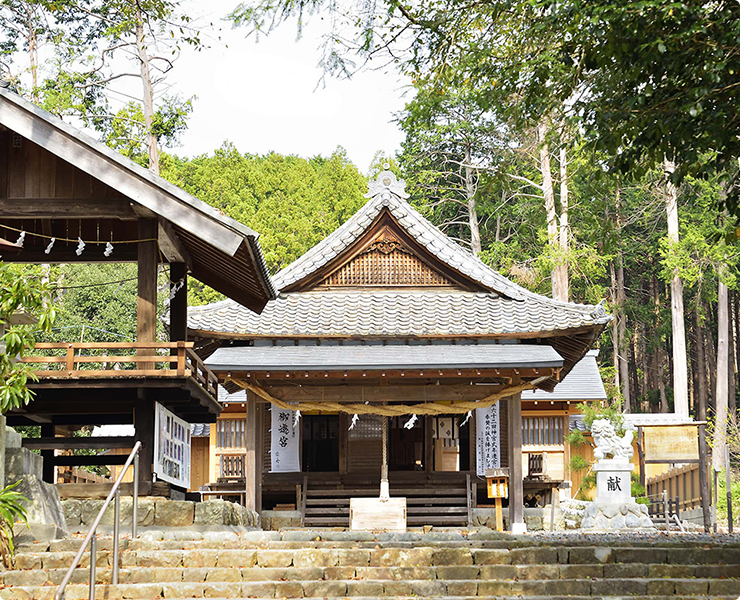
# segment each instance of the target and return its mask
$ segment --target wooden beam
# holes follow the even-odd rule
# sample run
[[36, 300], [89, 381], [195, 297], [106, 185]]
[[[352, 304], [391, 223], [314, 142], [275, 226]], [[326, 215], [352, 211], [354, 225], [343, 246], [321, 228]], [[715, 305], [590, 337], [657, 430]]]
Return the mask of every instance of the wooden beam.
[[58, 456], [52, 457], [52, 466], [96, 466], [121, 465], [126, 463], [128, 455], [99, 454], [99, 455]]
[[[465, 401], [473, 401], [481, 399], [504, 388], [503, 385], [490, 385], [480, 386], [465, 384], [436, 385], [432, 384], [422, 384], [418, 385], [391, 385], [380, 387], [376, 385], [357, 385], [309, 386], [265, 385], [267, 391], [278, 399], [291, 402], [316, 402], [320, 401], [339, 402], [387, 402], [406, 401], [412, 402]], [[268, 383], [263, 379], [262, 384]]]
[[158, 237], [160, 250], [170, 263], [184, 263], [190, 271], [192, 268], [192, 260], [187, 250], [180, 240], [171, 224], [163, 219], [159, 219], [158, 224]]
[[412, 380], [423, 381], [436, 385], [437, 381], [447, 384], [464, 380], [467, 384], [471, 381], [507, 382], [516, 376], [524, 381], [557, 375], [562, 367], [516, 368], [517, 367], [463, 368], [446, 367], [441, 369], [417, 367], [400, 370], [396, 368], [362, 368], [342, 370], [328, 369], [296, 370], [275, 369], [268, 371], [258, 371], [234, 370], [210, 366], [211, 370], [222, 378], [231, 377], [251, 382], [259, 381], [263, 384], [273, 384], [277, 379], [298, 384], [314, 380], [322, 381], [330, 385], [339, 383], [354, 384], [379, 385], [379, 378], [388, 379], [390, 384]]
[[104, 437], [56, 437], [24, 438], [22, 442], [23, 447], [40, 450], [73, 449], [100, 449], [123, 448], [133, 448], [135, 441], [134, 437], [128, 436]]
[[131, 201], [125, 198], [7, 198], [0, 205], [0, 218], [49, 219], [100, 219], [104, 218], [130, 220], [136, 219], [136, 215], [131, 207]]

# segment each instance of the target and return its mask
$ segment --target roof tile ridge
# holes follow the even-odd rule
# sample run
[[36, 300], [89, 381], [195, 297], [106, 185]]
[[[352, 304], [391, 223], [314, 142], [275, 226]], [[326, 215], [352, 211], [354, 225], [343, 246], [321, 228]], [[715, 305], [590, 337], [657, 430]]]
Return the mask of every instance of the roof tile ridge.
[[293, 271], [297, 270], [303, 263], [311, 263], [313, 267], [310, 272], [313, 272], [329, 260], [325, 258], [315, 265], [311, 259], [318, 258], [338, 240], [348, 233], [351, 239], [344, 247], [354, 242], [362, 234], [350, 232], [354, 225], [365, 217], [380, 204], [382, 206], [383, 199], [378, 194], [363, 205], [346, 221], [322, 240], [313, 246], [309, 250], [282, 269], [273, 277], [273, 282], [278, 292], [285, 285], [292, 283], [301, 278], [289, 279]]

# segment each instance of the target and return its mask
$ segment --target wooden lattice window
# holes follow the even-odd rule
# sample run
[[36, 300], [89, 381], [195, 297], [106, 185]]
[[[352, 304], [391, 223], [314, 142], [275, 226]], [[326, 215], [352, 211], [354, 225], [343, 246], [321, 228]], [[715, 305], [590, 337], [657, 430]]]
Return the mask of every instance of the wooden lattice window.
[[558, 446], [563, 445], [564, 432], [563, 427], [563, 418], [560, 416], [555, 416], [549, 417], [542, 416], [538, 417], [525, 417], [522, 419], [523, 423], [523, 444], [531, 446]]
[[216, 442], [217, 448], [244, 448], [246, 445], [246, 421], [243, 419], [219, 419], [216, 425]]

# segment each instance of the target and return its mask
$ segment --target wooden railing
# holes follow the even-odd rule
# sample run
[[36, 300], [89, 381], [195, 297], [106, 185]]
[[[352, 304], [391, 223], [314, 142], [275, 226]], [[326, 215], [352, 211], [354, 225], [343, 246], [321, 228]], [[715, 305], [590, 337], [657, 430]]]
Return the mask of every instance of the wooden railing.
[[241, 479], [245, 477], [245, 456], [242, 454], [222, 454], [220, 457], [220, 479]]
[[218, 378], [202, 361], [193, 350], [193, 342], [92, 342], [70, 343], [37, 343], [33, 355], [24, 357], [22, 363], [45, 366], [32, 371], [39, 379], [54, 378], [164, 377], [192, 377], [216, 400], [218, 396]]

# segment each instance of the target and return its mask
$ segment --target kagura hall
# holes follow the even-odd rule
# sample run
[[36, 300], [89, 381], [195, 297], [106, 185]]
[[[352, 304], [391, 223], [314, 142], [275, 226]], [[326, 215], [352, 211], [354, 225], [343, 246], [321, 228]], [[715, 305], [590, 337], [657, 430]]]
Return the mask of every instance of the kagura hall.
[[568, 426], [568, 408], [564, 401], [524, 400], [534, 388], [550, 392], [590, 349], [610, 319], [603, 307], [554, 301], [516, 285], [454, 243], [409, 205], [403, 183], [387, 170], [370, 183], [367, 203], [347, 222], [272, 279], [279, 294], [259, 315], [231, 300], [188, 309], [188, 335], [229, 392], [239, 392], [240, 401], [228, 403], [215, 425], [210, 426], [210, 492], [236, 492], [255, 510], [295, 505], [305, 526], [347, 526], [351, 497], [377, 495], [382, 476], [389, 482], [390, 495], [407, 497], [408, 526], [467, 524], [472, 506], [487, 504], [485, 470], [508, 467], [508, 500], [511, 530], [522, 531], [524, 497], [552, 492], [562, 479], [564, 455], [545, 478], [522, 448], [561, 445]]

